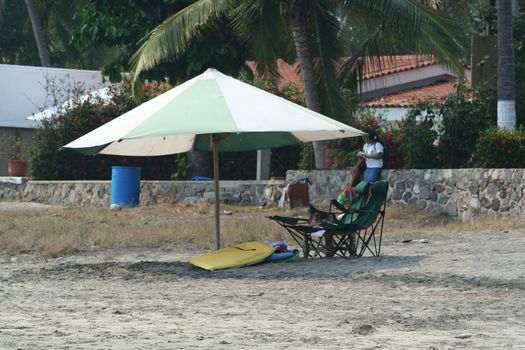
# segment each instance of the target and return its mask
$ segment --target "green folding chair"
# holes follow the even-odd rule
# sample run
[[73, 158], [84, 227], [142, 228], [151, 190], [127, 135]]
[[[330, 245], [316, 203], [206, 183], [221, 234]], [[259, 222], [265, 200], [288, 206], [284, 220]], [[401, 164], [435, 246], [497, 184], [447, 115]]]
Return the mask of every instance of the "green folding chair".
[[[346, 227], [359, 217], [361, 209], [367, 201], [369, 190], [369, 183], [363, 181], [355, 187], [357, 195], [351, 202], [348, 208], [346, 208], [336, 201], [332, 201], [328, 212], [319, 210], [310, 204], [309, 210], [310, 216], [317, 215], [320, 219], [319, 225], [312, 225], [310, 219], [306, 218], [275, 216], [268, 217], [276, 222], [287, 230], [295, 241], [302, 247], [304, 257], [327, 257], [336, 256], [347, 257], [355, 255], [356, 250], [348, 247], [350, 241], [346, 238], [347, 232]], [[338, 210], [336, 211], [332, 210], [332, 206]]]
[[389, 185], [387, 181], [377, 181], [371, 188], [371, 194], [369, 199], [364, 207], [354, 212], [356, 216], [350, 223], [327, 223], [322, 226], [328, 232], [333, 231], [342, 233], [335, 236], [338, 238], [337, 245], [334, 249], [338, 251], [351, 251], [350, 255], [361, 256], [368, 251], [374, 256], [379, 256], [381, 252], [381, 247], [388, 189]]

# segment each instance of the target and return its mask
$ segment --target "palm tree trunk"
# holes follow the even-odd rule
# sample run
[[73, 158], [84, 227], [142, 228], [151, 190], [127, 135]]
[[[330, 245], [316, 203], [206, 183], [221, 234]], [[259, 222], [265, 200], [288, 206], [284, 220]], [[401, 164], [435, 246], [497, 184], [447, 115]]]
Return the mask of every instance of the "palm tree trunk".
[[37, 12], [35, 0], [25, 0], [26, 6], [30, 17], [37, 46], [42, 66], [46, 67], [50, 67], [50, 59], [47, 44], [41, 22]]
[[[300, 66], [301, 77], [303, 82], [306, 107], [316, 112], [321, 112], [321, 107], [319, 94], [314, 71], [314, 67], [312, 55], [308, 44], [308, 40], [306, 22], [308, 6], [306, 0], [297, 0], [292, 2], [290, 9], [290, 24], [298, 61]], [[316, 169], [325, 169], [325, 158], [324, 151], [326, 147], [326, 142], [319, 141], [313, 143]]]
[[515, 129], [516, 122], [515, 99], [515, 70], [512, 29], [512, 5], [511, 0], [497, 0], [498, 34], [497, 57], [498, 55], [497, 76], [498, 99], [497, 110], [497, 123], [500, 128], [505, 128], [511, 131]]

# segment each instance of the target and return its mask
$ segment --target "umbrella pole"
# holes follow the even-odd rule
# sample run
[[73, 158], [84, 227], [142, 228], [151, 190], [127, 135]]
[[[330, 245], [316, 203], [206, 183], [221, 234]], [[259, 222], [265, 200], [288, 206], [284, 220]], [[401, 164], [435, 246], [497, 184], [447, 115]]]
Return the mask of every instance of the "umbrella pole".
[[217, 135], [212, 135], [213, 151], [213, 159], [214, 181], [215, 203], [215, 229], [216, 245], [216, 249], [219, 250], [221, 246], [220, 241], [220, 220], [219, 187], [219, 166], [218, 151], [220, 139]]

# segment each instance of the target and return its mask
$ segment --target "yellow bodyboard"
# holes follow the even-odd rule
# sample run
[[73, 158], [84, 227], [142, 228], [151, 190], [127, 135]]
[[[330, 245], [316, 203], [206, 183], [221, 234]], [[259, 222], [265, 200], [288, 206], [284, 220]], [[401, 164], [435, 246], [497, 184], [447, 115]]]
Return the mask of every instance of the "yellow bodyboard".
[[195, 257], [191, 258], [188, 262], [192, 265], [211, 271], [222, 269], [245, 266], [254, 264], [263, 261], [268, 257], [274, 253], [274, 248], [263, 244], [259, 242], [246, 242], [218, 250]]

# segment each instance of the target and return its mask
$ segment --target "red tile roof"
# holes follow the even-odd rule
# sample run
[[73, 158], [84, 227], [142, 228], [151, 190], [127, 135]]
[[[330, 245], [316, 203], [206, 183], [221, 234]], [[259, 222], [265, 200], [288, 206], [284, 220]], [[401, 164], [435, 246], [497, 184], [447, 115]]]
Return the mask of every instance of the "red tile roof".
[[407, 108], [415, 106], [418, 103], [423, 101], [436, 102], [453, 93], [456, 88], [456, 82], [452, 81], [447, 81], [433, 84], [428, 86], [420, 87], [391, 94], [372, 100], [364, 102], [363, 105], [367, 107], [380, 108]]
[[[435, 59], [424, 56], [412, 55], [399, 55], [395, 56], [382, 56], [376, 59], [367, 58], [367, 63], [363, 77], [364, 80], [387, 75], [401, 72], [413, 69], [420, 68], [435, 64], [437, 63]], [[281, 78], [279, 83], [279, 87], [292, 83], [302, 88], [302, 81], [300, 76], [298, 63], [289, 64], [280, 59], [279, 59], [277, 63], [279, 74]], [[247, 61], [246, 64], [257, 77], [255, 61]]]
[[364, 80], [410, 70], [424, 67], [436, 64], [437, 62], [434, 58], [426, 56], [410, 55], [398, 55], [396, 56], [382, 56], [378, 58], [367, 58], [365, 70], [363, 76]]
[[[448, 81], [433, 84], [428, 86], [412, 89], [390, 94], [386, 96], [364, 102], [364, 106], [378, 108], [399, 107], [403, 108], [412, 107], [422, 101], [438, 101], [455, 91], [455, 81]], [[436, 60], [430, 57], [413, 55], [399, 55], [395, 56], [383, 56], [378, 59], [368, 59], [367, 65], [363, 76], [364, 80], [424, 67], [437, 64]], [[280, 76], [279, 87], [292, 83], [302, 89], [302, 82], [300, 76], [298, 63], [289, 64], [280, 59], [277, 63]], [[255, 62], [249, 61], [245, 63], [257, 77]]]
[[[285, 85], [293, 84], [302, 89], [302, 82], [299, 71], [299, 63], [289, 64], [281, 59], [278, 59], [277, 64], [278, 71], [281, 78], [278, 85], [280, 89]], [[255, 62], [251, 61], [247, 61], [246, 64], [252, 71], [256, 78], [258, 75], [256, 71], [256, 66]]]

